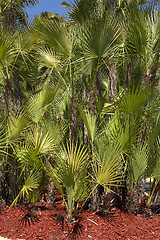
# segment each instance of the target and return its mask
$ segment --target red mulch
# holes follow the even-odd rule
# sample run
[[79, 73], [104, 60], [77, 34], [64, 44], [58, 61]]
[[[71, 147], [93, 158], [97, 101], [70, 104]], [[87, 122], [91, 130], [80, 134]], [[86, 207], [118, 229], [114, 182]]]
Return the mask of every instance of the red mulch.
[[18, 238], [22, 239], [37, 240], [52, 240], [59, 239], [57, 240], [68, 239], [81, 239], [83, 240], [88, 239], [101, 240], [114, 239], [112, 240], [121, 239], [131, 240], [134, 239], [143, 239], [147, 240], [151, 239], [158, 240], [160, 239], [160, 216], [155, 216], [151, 219], [147, 219], [127, 213], [118, 209], [113, 209], [109, 215], [101, 216], [94, 213], [90, 210], [83, 210], [76, 224], [68, 226], [64, 220], [64, 229], [62, 226], [62, 222], [57, 222], [55, 214], [56, 213], [66, 216], [65, 206], [60, 201], [55, 204], [55, 207], [47, 206], [42, 209], [37, 211], [38, 220], [33, 223], [29, 221], [25, 221], [24, 217], [27, 212], [27, 207], [22, 206], [16, 207], [11, 208], [7, 207], [0, 213], [0, 236], [9, 238], [14, 239]]

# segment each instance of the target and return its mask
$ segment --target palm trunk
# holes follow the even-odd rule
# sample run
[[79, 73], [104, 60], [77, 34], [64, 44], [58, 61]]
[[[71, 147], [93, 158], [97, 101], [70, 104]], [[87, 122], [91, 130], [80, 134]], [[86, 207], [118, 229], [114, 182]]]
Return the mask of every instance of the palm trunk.
[[[100, 209], [100, 201], [101, 203], [99, 190], [98, 186], [96, 189], [95, 187], [95, 183], [93, 181], [93, 189], [95, 188], [94, 192], [93, 190], [91, 201], [91, 209], [95, 211]], [[93, 85], [90, 89], [89, 94], [89, 111], [91, 115], [94, 115], [95, 113], [95, 101], [94, 88]], [[92, 161], [93, 153], [93, 147], [94, 147], [92, 143], [90, 146], [91, 155], [91, 159]], [[92, 173], [94, 174], [94, 170]]]
[[102, 91], [101, 86], [100, 75], [99, 70], [96, 77], [96, 88], [98, 93], [98, 97], [100, 97], [101, 93], [101, 89]]
[[94, 88], [93, 85], [90, 89], [89, 94], [89, 112], [92, 114], [90, 115], [94, 115], [95, 111], [95, 99], [94, 92]]
[[142, 81], [143, 91], [146, 87], [147, 85], [148, 87], [149, 81], [149, 74], [145, 73], [144, 77]]
[[74, 143], [74, 145], [76, 145], [77, 139], [77, 101], [76, 96], [72, 96], [71, 101], [71, 139]]
[[13, 101], [12, 90], [11, 83], [9, 77], [6, 76], [4, 79], [6, 84], [5, 87], [5, 97], [7, 105], [9, 115], [11, 116], [13, 111], [14, 102]]
[[110, 82], [110, 95], [109, 93], [111, 101], [113, 101], [115, 96], [116, 96], [117, 86], [116, 71], [116, 64], [114, 63], [113, 62], [110, 66], [109, 76]]
[[156, 78], [157, 72], [159, 68], [156, 66], [151, 72], [150, 82], [152, 86], [156, 83]]
[[[8, 172], [6, 178], [8, 186], [10, 190], [8, 197], [8, 200], [11, 201], [14, 199], [16, 193], [15, 192], [16, 174], [16, 170], [14, 165], [14, 161], [11, 162], [13, 163], [9, 166], [8, 164]], [[14, 101], [12, 89], [11, 80], [8, 76], [5, 76], [5, 80], [6, 84], [5, 89], [5, 96], [9, 113], [10, 119], [14, 113]], [[13, 5], [9, 4], [8, 7], [5, 12], [6, 27], [8, 31], [11, 35], [14, 33], [15, 20], [14, 19], [14, 9]]]
[[13, 77], [14, 85], [15, 97], [15, 101], [18, 108], [20, 108], [20, 107], [22, 104], [21, 96], [21, 92], [19, 78], [19, 73], [18, 68], [16, 63], [13, 70]]
[[152, 87], [156, 82], [156, 77], [158, 69], [158, 68], [159, 67], [155, 66], [150, 73], [145, 73], [142, 83], [143, 87], [144, 90], [150, 83]]
[[128, 90], [131, 84], [132, 72], [132, 64], [130, 61], [127, 65], [127, 71], [126, 84], [126, 89]]
[[15, 23], [14, 18], [14, 7], [10, 4], [9, 4], [7, 9], [6, 10], [6, 26], [9, 32], [12, 33], [14, 32], [14, 27]]
[[[84, 104], [85, 104], [87, 100], [87, 96], [86, 87], [84, 80], [83, 75], [81, 75], [82, 90], [82, 100]], [[86, 126], [83, 122], [83, 143], [86, 144], [88, 143], [88, 137], [89, 139], [88, 135], [88, 131]]]
[[140, 207], [141, 209], [141, 202], [145, 195], [144, 193], [145, 191], [145, 180], [143, 179], [138, 181], [133, 192], [131, 192], [129, 188], [129, 183], [127, 187], [127, 192], [125, 198], [125, 206], [124, 206], [127, 210], [127, 211], [132, 213], [135, 214], [142, 213]]
[[[12, 74], [13, 74], [14, 89], [15, 93], [15, 100], [17, 107], [20, 107], [21, 105], [21, 93], [19, 80], [19, 76], [18, 67], [16, 63], [13, 68]], [[9, 4], [8, 8], [6, 10], [6, 25], [9, 32], [9, 33], [14, 34], [15, 30], [15, 24], [14, 9], [13, 5], [11, 5]]]

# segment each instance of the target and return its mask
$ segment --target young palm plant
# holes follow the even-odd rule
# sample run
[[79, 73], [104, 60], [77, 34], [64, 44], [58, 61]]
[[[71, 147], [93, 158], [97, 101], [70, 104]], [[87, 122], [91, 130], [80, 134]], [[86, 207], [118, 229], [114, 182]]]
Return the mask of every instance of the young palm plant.
[[23, 109], [16, 114], [10, 119], [8, 124], [9, 128], [9, 132], [8, 136], [14, 147], [14, 151], [13, 152], [17, 161], [19, 170], [19, 177], [17, 180], [18, 191], [21, 186], [23, 185], [21, 190], [17, 196], [12, 204], [16, 204], [19, 199], [25, 195], [33, 202], [37, 201], [43, 193], [43, 187], [47, 184], [48, 178], [46, 173], [45, 168], [46, 159], [50, 156], [55, 154], [54, 152], [62, 139], [62, 135], [61, 130], [64, 134], [65, 131], [63, 125], [60, 131], [60, 127], [61, 123], [58, 124], [52, 114], [49, 114], [47, 111], [52, 103], [52, 101], [56, 99], [59, 87], [54, 87], [49, 84], [39, 92], [31, 98]]
[[68, 222], [72, 221], [73, 215], [77, 213], [76, 212], [77, 203], [81, 202], [81, 201], [86, 199], [89, 195], [89, 185], [87, 184], [87, 180], [88, 176], [87, 176], [89, 160], [89, 154], [87, 148], [86, 148], [80, 144], [78, 146], [78, 142], [74, 147], [74, 143], [70, 141], [70, 142], [66, 144], [66, 146], [63, 145], [57, 155], [55, 159], [55, 165], [51, 164], [48, 162], [47, 166], [47, 170], [49, 175], [52, 179], [58, 189], [63, 197], [67, 210], [68, 218]]

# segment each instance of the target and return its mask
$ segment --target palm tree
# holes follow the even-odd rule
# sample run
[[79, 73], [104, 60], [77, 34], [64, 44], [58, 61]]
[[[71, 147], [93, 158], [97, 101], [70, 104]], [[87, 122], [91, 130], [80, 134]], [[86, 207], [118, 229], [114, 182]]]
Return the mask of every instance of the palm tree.
[[[0, 20], [2, 29], [7, 30], [9, 34], [13, 35], [18, 27], [19, 28], [20, 28], [27, 25], [27, 14], [25, 11], [25, 7], [27, 6], [34, 5], [40, 1], [36, 0], [29, 0], [25, 1], [19, 0], [9, 0], [7, 1], [1, 1], [0, 5], [1, 13], [0, 11], [1, 18]], [[11, 75], [13, 75], [14, 88], [15, 92], [16, 103], [17, 105], [21, 105], [21, 93], [19, 79], [20, 79], [18, 69], [18, 65], [15, 61], [12, 67], [12, 71]], [[10, 92], [11, 92], [11, 84], [9, 80], [5, 82], [8, 89], [7, 91], [6, 89], [6, 94], [7, 96], [9, 92], [10, 100], [8, 101], [10, 102], [14, 102], [13, 97]], [[12, 109], [13, 111], [13, 107], [12, 106], [9, 110], [11, 114]], [[11, 105], [10, 103], [7, 106]], [[7, 78], [5, 77], [5, 79], [9, 79]]]
[[26, 22], [27, 16], [27, 14], [24, 7], [33, 6], [37, 3], [39, 3], [39, 0], [8, 0], [6, 1], [2, 0], [0, 4], [1, 14], [1, 23], [6, 29], [12, 33], [14, 32], [16, 28], [21, 26], [22, 25], [27, 25], [27, 20]]
[[[89, 191], [88, 193], [89, 188], [87, 185], [87, 177], [88, 179], [87, 173], [89, 161], [89, 155], [87, 149], [83, 146], [76, 144], [76, 147], [73, 142], [69, 142], [71, 143], [67, 143], [67, 147], [63, 146], [58, 154], [56, 158], [56, 166], [52, 166], [50, 163], [48, 166], [48, 172], [53, 181], [58, 189], [62, 195], [67, 209], [68, 214], [67, 218], [68, 222], [72, 222], [73, 215], [76, 214], [77, 209], [78, 205], [77, 206], [75, 205], [82, 201], [86, 199], [90, 193]], [[72, 214], [74, 208], [74, 214], [73, 213]]]
[[10, 70], [12, 66], [12, 64], [16, 55], [16, 49], [14, 45], [14, 36], [10, 37], [8, 33], [4, 31], [2, 31], [1, 36], [1, 41], [0, 46], [1, 57], [0, 61], [2, 72], [3, 70], [3, 75], [5, 83], [5, 96], [8, 101], [7, 100], [8, 107], [9, 109], [13, 109], [13, 102], [12, 91], [10, 75]]
[[[126, 66], [126, 80], [125, 85], [128, 90], [129, 87], [136, 86], [143, 84], [145, 88], [145, 86], [152, 82], [154, 84], [156, 80], [156, 74], [158, 69], [157, 62], [158, 58], [159, 38], [159, 14], [157, 9], [153, 13], [149, 7], [143, 8], [138, 8], [138, 6], [135, 2], [131, 2], [128, 7], [123, 14], [123, 20], [121, 19], [124, 31], [123, 34], [124, 53], [122, 60], [123, 67], [125, 62]], [[134, 79], [135, 74], [137, 74], [137, 81], [133, 82], [131, 81], [132, 77]], [[143, 75], [143, 78], [140, 76]]]
[[[54, 56], [58, 64], [51, 69], [52, 73], [58, 76], [64, 90], [68, 92], [70, 99], [70, 104], [71, 122], [70, 126], [71, 132], [71, 136], [72, 140], [76, 143], [78, 137], [77, 132], [77, 95], [76, 97], [77, 91], [77, 87], [81, 85], [77, 80], [76, 72], [79, 76], [78, 69], [72, 64], [76, 59], [75, 47], [76, 41], [76, 36], [75, 29], [68, 23], [63, 20], [58, 21], [54, 17], [52, 20], [44, 19], [44, 17], [41, 21], [39, 30], [45, 45], [50, 49], [50, 55]], [[46, 50], [43, 48], [40, 49], [41, 53], [43, 53], [44, 58]], [[47, 69], [49, 67], [46, 65]]]
[[[2, 31], [0, 42], [0, 60], [1, 78], [5, 78], [6, 88], [6, 96], [10, 115], [7, 121], [5, 139], [7, 139], [9, 155], [6, 156], [9, 162], [11, 153], [15, 163], [12, 170], [16, 172], [14, 181], [21, 190], [14, 202], [25, 195], [30, 200], [35, 201], [43, 190], [43, 184], [51, 177], [63, 196], [68, 210], [69, 219], [72, 219], [73, 204], [96, 192], [96, 197], [92, 199], [94, 209], [100, 208], [101, 200], [100, 193], [96, 191], [100, 185], [106, 192], [115, 190], [120, 182], [124, 184], [127, 175], [129, 179], [129, 191], [134, 194], [141, 179], [153, 176], [156, 180], [149, 198], [151, 199], [159, 178], [158, 172], [159, 166], [159, 141], [159, 126], [158, 113], [153, 120], [149, 116], [154, 107], [150, 107], [153, 90], [157, 92], [155, 83], [159, 80], [158, 76], [159, 66], [159, 13], [150, 9], [137, 6], [147, 1], [76, 1], [70, 5], [66, 4], [68, 8], [69, 21], [54, 16], [50, 17], [46, 14], [36, 18], [33, 25], [24, 27], [18, 30], [14, 17], [7, 28], [13, 29], [11, 35], [4, 31], [6, 22], [3, 17]], [[38, 1], [2, 1], [2, 10], [5, 5], [13, 13], [9, 16], [17, 16], [12, 11], [26, 4], [33, 4]], [[14, 92], [12, 88], [12, 79], [15, 83], [15, 98], [20, 101], [20, 88], [23, 105], [23, 109], [15, 110], [14, 105]], [[93, 190], [83, 195], [83, 189], [90, 187], [88, 180], [92, 183]], [[18, 193], [15, 185], [12, 190], [13, 196]], [[153, 153], [157, 152], [154, 159], [155, 163], [151, 162]], [[84, 127], [87, 140], [83, 141]], [[66, 135], [71, 141], [64, 141]], [[18, 88], [18, 79], [22, 87]], [[147, 118], [152, 125], [147, 125]], [[59, 146], [63, 141], [64, 147]], [[109, 98], [109, 94], [112, 98], [112, 103]], [[13, 2], [18, 4], [13, 6]], [[65, 196], [64, 187], [67, 194]], [[152, 85], [151, 89], [148, 85]]]

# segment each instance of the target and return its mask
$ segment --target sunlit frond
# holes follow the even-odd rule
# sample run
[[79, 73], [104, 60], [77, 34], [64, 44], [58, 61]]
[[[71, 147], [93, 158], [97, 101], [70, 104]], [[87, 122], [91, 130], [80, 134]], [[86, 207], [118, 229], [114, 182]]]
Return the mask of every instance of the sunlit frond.
[[116, 186], [116, 184], [119, 180], [120, 182], [124, 176], [123, 173], [122, 168], [123, 170], [123, 160], [121, 157], [122, 149], [120, 145], [118, 144], [107, 144], [104, 152], [100, 152], [97, 154], [95, 154], [92, 166], [93, 170], [93, 178], [95, 182], [95, 183], [100, 184], [100, 185], [106, 187], [104, 188], [108, 188], [112, 186]]
[[40, 49], [38, 50], [39, 56], [39, 61], [40, 67], [45, 67], [53, 69], [56, 68], [59, 62], [59, 61], [56, 57], [54, 52], [52, 52], [54, 51], [48, 48], [43, 48], [45, 49]]
[[147, 144], [143, 144], [142, 146], [140, 143], [140, 146], [136, 148], [134, 148], [132, 157], [129, 158], [129, 159], [130, 183], [131, 190], [133, 190], [133, 185], [134, 181], [136, 184], [138, 180], [145, 177], [146, 172], [147, 168], [148, 156], [148, 152], [149, 150]]
[[68, 142], [66, 148], [64, 145], [61, 149], [61, 152], [60, 152], [55, 160], [57, 165], [53, 168], [50, 164], [48, 168], [48, 173], [53, 180], [55, 184], [60, 191], [62, 195], [64, 195], [64, 191], [61, 185], [61, 183], [66, 190], [68, 203], [66, 203], [67, 208], [68, 210], [68, 214], [71, 216], [74, 204], [74, 203], [80, 196], [80, 194], [82, 198], [81, 188], [84, 187], [84, 182], [86, 178], [88, 162], [89, 160], [89, 156], [87, 150], [84, 146], [78, 145], [74, 146], [74, 144], [70, 142], [69, 144]]
[[137, 112], [141, 112], [139, 111], [144, 108], [145, 104], [147, 104], [148, 101], [150, 97], [151, 91], [150, 92], [148, 88], [144, 89], [146, 90], [138, 89], [139, 88], [128, 91], [130, 92], [125, 91], [116, 99], [115, 104], [118, 108], [119, 111], [125, 114], [133, 114]]
[[14, 140], [20, 136], [20, 134], [21, 134], [28, 123], [29, 122], [25, 112], [22, 110], [18, 110], [9, 118], [8, 123], [8, 136], [10, 140], [10, 141]]
[[62, 54], [67, 58], [71, 56], [72, 48], [72, 35], [69, 35], [68, 30], [67, 32], [66, 26], [64, 26], [56, 21], [57, 20], [49, 20], [45, 19], [47, 20], [42, 21], [40, 25], [40, 29], [39, 31], [40, 35], [42, 35], [45, 42], [55, 50]]
[[35, 123], [38, 123], [42, 117], [46, 109], [44, 108], [46, 107], [53, 101], [59, 89], [60, 85], [59, 85], [56, 87], [55, 87], [51, 85], [47, 85], [38, 93], [30, 99], [28, 104], [28, 108], [27, 113], [28, 111], [28, 117], [32, 119]]
[[96, 130], [96, 116], [90, 114], [89, 111], [87, 114], [79, 105], [79, 110], [81, 118], [82, 118], [85, 125], [86, 125], [89, 136], [90, 137], [92, 142], [93, 142], [94, 138], [95, 140]]
[[115, 19], [111, 19], [114, 21], [109, 20], [109, 18], [102, 21], [101, 21], [90, 23], [86, 26], [82, 27], [80, 31], [79, 37], [81, 44], [82, 51], [82, 55], [84, 59], [84, 69], [87, 73], [91, 73], [92, 71], [96, 69], [96, 70], [103, 64], [107, 66], [108, 65], [108, 61], [114, 58], [116, 54], [116, 49], [120, 40], [121, 32], [121, 28], [118, 24]]
[[38, 188], [38, 173], [33, 171], [32, 171], [28, 177], [27, 178], [25, 182], [25, 183], [17, 196], [14, 200], [11, 205], [11, 207], [16, 204], [17, 204], [18, 200], [19, 200], [23, 197], [24, 198], [25, 196], [29, 196], [30, 192], [31, 192]]

